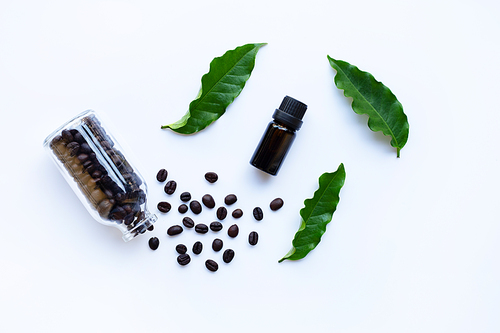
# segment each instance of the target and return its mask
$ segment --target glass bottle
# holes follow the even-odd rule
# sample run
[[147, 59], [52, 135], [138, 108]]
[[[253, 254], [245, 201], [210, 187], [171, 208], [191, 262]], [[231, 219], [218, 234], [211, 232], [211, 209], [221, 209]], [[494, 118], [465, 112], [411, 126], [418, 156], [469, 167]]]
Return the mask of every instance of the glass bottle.
[[123, 233], [122, 238], [126, 242], [145, 232], [157, 219], [156, 215], [149, 213], [147, 206], [147, 186], [138, 171], [125, 156], [123, 150], [93, 110], [87, 110], [64, 124], [46, 138], [43, 145], [68, 183], [95, 220], [105, 225], [116, 227]]
[[273, 116], [274, 120], [270, 122], [257, 147], [251, 159], [250, 164], [263, 171], [274, 176], [277, 174], [295, 138], [295, 133], [302, 125], [302, 119], [307, 109], [307, 105], [286, 95], [279, 108], [275, 110]]

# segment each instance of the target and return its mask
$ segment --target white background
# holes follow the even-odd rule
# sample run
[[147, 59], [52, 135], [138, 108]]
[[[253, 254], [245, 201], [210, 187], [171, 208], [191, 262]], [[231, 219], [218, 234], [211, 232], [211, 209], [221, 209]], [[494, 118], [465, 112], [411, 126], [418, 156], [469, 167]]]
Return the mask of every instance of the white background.
[[[0, 1], [0, 95], [2, 155], [0, 185], [2, 196], [0, 247], [0, 332], [449, 332], [500, 332], [499, 134], [500, 116], [498, 105], [500, 5], [494, 0], [458, 1], [203, 1]], [[43, 149], [43, 139], [65, 121], [86, 109], [93, 109], [110, 121], [114, 132], [149, 184], [150, 210], [160, 217], [154, 231], [124, 244], [118, 230], [100, 225], [90, 217]], [[229, 107], [225, 115], [204, 131], [192, 136], [181, 136], [159, 127], [180, 119], [198, 92], [201, 77], [212, 59], [237, 46], [256, 42], [268, 42], [258, 53], [254, 71], [241, 95]], [[333, 84], [334, 71], [329, 65], [326, 55], [354, 64], [391, 88], [403, 105], [410, 124], [410, 137], [398, 160], [388, 138], [368, 130], [366, 117], [354, 114], [349, 101]], [[223, 231], [220, 237], [237, 252], [234, 261], [226, 266], [210, 248], [214, 233], [201, 236], [188, 229], [176, 237], [167, 237], [165, 230], [182, 219], [176, 209], [180, 192], [189, 191], [197, 198], [211, 192], [219, 204], [227, 193], [236, 193], [245, 215], [239, 221], [240, 237], [230, 240]], [[276, 263], [289, 250], [300, 221], [299, 210], [316, 189], [318, 177], [324, 172], [335, 170], [344, 162], [347, 176], [338, 208], [319, 246], [302, 261]], [[309, 105], [303, 126], [278, 177], [268, 177], [250, 166], [248, 162], [274, 110], [287, 94]], [[186, 268], [176, 263], [175, 244], [184, 243], [190, 247], [199, 238], [206, 247]], [[158, 169], [166, 168], [179, 185], [176, 194], [169, 198], [155, 179]], [[157, 212], [156, 202], [168, 199], [175, 207], [168, 215]], [[286, 204], [279, 212], [270, 212], [268, 202], [281, 195]], [[219, 261], [220, 271], [211, 274], [203, 265], [207, 257]], [[251, 216], [252, 207], [264, 207], [265, 220], [256, 223]], [[220, 180], [211, 186], [202, 178], [206, 171], [217, 171]], [[259, 244], [252, 248], [246, 241], [251, 229], [260, 232]], [[149, 236], [160, 237], [160, 248], [154, 253], [147, 245]], [[216, 212], [205, 209], [196, 222], [211, 222]]]

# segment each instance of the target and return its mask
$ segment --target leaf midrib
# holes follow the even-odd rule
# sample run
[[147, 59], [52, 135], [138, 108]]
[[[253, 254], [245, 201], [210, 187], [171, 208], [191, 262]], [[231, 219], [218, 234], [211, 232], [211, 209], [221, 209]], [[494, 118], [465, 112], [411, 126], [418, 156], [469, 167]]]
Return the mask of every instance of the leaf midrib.
[[342, 69], [338, 64], [337, 66], [339, 69], [344, 75], [348, 81], [359, 94], [363, 99], [374, 111], [379, 117], [385, 125], [386, 127], [389, 131], [391, 136], [394, 140], [397, 148], [398, 147], [399, 147], [398, 141], [396, 137], [390, 127], [385, 120], [380, 114], [373, 106], [364, 96], [357, 88]]
[[[227, 71], [224, 74], [209, 90], [198, 99], [196, 104], [193, 107], [193, 109], [197, 109], [198, 107], [206, 97], [206, 96], [212, 92], [212, 91], [221, 81], [224, 78], [228, 75], [227, 73], [231, 72], [241, 61], [246, 55], [253, 51], [256, 47], [255, 45], [253, 48], [241, 56], [239, 60]], [[233, 75], [236, 76], [242, 76], [240, 75]], [[191, 109], [190, 107], [190, 111], [192, 111]]]

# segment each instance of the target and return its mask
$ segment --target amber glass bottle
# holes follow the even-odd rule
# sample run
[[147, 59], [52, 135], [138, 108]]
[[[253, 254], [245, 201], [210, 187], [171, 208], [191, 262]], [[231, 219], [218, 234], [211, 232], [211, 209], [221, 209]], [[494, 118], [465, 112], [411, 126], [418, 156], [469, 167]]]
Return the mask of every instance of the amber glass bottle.
[[307, 109], [307, 105], [286, 95], [279, 108], [275, 110], [273, 116], [274, 120], [270, 122], [264, 134], [251, 159], [250, 164], [267, 173], [276, 176], [295, 138], [295, 132], [300, 129], [302, 123], [302, 119]]

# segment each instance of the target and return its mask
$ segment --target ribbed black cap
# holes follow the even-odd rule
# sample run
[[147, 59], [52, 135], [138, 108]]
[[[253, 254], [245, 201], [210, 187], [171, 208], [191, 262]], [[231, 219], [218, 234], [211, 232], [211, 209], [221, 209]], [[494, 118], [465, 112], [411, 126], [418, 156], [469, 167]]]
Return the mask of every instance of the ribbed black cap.
[[307, 109], [307, 105], [289, 96], [285, 96], [279, 108], [274, 113], [273, 118], [278, 121], [283, 123], [283, 124], [291, 127], [292, 129], [297, 130], [301, 127], [302, 123], [302, 119]]

